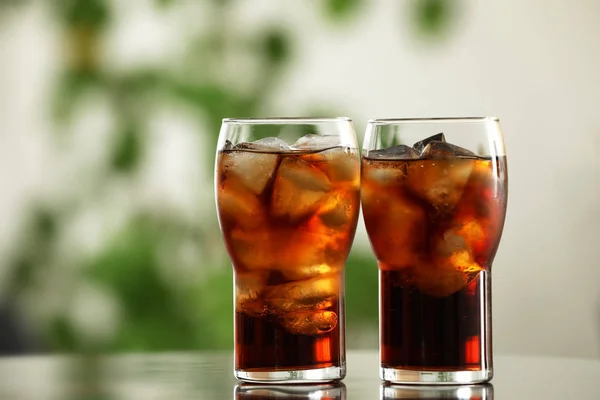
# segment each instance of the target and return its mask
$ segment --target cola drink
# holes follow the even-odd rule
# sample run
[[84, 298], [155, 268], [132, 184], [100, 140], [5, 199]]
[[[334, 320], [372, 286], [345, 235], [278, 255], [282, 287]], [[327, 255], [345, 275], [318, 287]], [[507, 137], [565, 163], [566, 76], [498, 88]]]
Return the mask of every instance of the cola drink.
[[445, 142], [443, 135], [436, 135], [411, 147], [401, 145], [377, 151], [370, 151], [362, 160], [362, 200], [364, 219], [371, 244], [378, 261], [380, 285], [380, 347], [382, 368], [439, 372], [491, 370], [491, 340], [490, 269], [501, 236], [506, 206], [506, 157], [479, 157], [469, 151]]
[[230, 144], [218, 153], [216, 179], [218, 214], [222, 232], [235, 271], [235, 371], [251, 371], [304, 370], [344, 366], [344, 267], [355, 232], [359, 206], [359, 160], [356, 150], [340, 146], [323, 146], [323, 140], [313, 145], [314, 138], [304, 139], [291, 148], [281, 140], [271, 138], [252, 143]]

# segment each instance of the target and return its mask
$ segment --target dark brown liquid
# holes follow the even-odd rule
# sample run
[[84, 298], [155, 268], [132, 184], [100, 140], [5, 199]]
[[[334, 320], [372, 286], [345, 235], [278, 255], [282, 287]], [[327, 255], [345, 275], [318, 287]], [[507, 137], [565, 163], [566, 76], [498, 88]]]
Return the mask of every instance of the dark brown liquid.
[[[343, 358], [340, 342], [340, 323], [331, 331], [317, 335], [300, 335], [290, 333], [279, 324], [276, 317], [252, 317], [245, 313], [235, 312], [235, 334], [236, 368], [243, 370], [312, 369], [329, 367], [341, 365]], [[334, 311], [338, 315], [342, 315], [339, 311], [339, 305], [336, 303], [327, 310]]]
[[481, 346], [486, 339], [483, 335], [482, 328], [483, 318], [482, 309], [485, 272], [481, 272], [466, 288], [446, 297], [435, 297], [422, 293], [417, 289], [404, 286], [400, 271], [380, 271], [381, 297], [381, 359], [383, 367], [411, 369], [454, 370], [479, 370], [481, 365]]
[[343, 281], [345, 262], [350, 249], [356, 226], [359, 207], [359, 164], [356, 152], [339, 147], [320, 151], [284, 153], [260, 153], [235, 150], [220, 152], [217, 162], [217, 198], [219, 218], [224, 239], [234, 267], [236, 285], [235, 308], [235, 369], [261, 371], [313, 369], [344, 365], [344, 334]]
[[506, 206], [506, 159], [464, 158], [451, 157], [438, 159], [374, 160], [363, 158], [362, 179], [362, 198], [365, 223], [373, 249], [378, 260], [380, 277], [381, 327], [381, 357], [382, 367], [442, 371], [479, 370], [489, 366], [491, 352], [489, 294], [489, 273], [501, 236]]

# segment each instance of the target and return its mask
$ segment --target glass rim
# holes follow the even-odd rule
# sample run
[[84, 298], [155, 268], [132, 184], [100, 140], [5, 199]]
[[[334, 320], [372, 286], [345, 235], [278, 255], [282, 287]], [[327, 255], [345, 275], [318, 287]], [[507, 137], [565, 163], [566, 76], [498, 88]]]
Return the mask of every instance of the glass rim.
[[274, 125], [285, 124], [313, 124], [324, 123], [347, 122], [352, 122], [351, 118], [343, 116], [338, 117], [270, 117], [258, 118], [254, 117], [246, 118], [222, 118], [222, 124], [231, 124], [262, 125], [266, 125], [270, 124]]
[[390, 118], [368, 119], [368, 125], [391, 125], [409, 123], [455, 123], [466, 122], [464, 123], [473, 122], [499, 122], [499, 118], [492, 116], [486, 116], [482, 117], [427, 117], [405, 118]]

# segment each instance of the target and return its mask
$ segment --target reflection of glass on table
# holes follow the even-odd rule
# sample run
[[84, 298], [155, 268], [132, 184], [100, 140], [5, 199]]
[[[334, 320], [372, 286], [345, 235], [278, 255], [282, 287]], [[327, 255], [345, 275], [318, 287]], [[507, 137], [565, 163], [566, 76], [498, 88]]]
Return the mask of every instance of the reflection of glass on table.
[[439, 400], [445, 399], [464, 400], [493, 400], [493, 387], [491, 384], [475, 385], [427, 386], [390, 385], [385, 383], [381, 385], [380, 394], [380, 400], [387, 400], [399, 399], [408, 400]]
[[281, 399], [308, 400], [346, 400], [346, 388], [344, 384], [340, 383], [335, 384], [321, 385], [267, 385], [241, 384], [236, 386], [234, 400], [258, 400]]

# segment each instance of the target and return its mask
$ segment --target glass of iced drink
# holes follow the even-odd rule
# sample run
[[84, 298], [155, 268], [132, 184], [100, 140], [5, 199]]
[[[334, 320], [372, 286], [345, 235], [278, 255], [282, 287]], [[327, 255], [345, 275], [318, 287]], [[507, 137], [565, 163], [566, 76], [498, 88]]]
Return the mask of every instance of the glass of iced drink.
[[363, 147], [361, 191], [364, 220], [372, 247], [378, 261], [380, 296], [380, 375], [383, 380], [398, 383], [473, 383], [489, 381], [493, 375], [491, 329], [491, 267], [500, 239], [505, 217], [507, 194], [507, 166], [501, 130], [497, 118], [391, 119], [373, 120], [369, 122]]
[[324, 382], [342, 379], [345, 375], [344, 316], [344, 267], [355, 234], [360, 202], [360, 164], [352, 121], [347, 118], [274, 118], [270, 119], [224, 119], [218, 143], [215, 178], [217, 207], [222, 234], [233, 265], [235, 285], [235, 376], [243, 381], [266, 382]]

